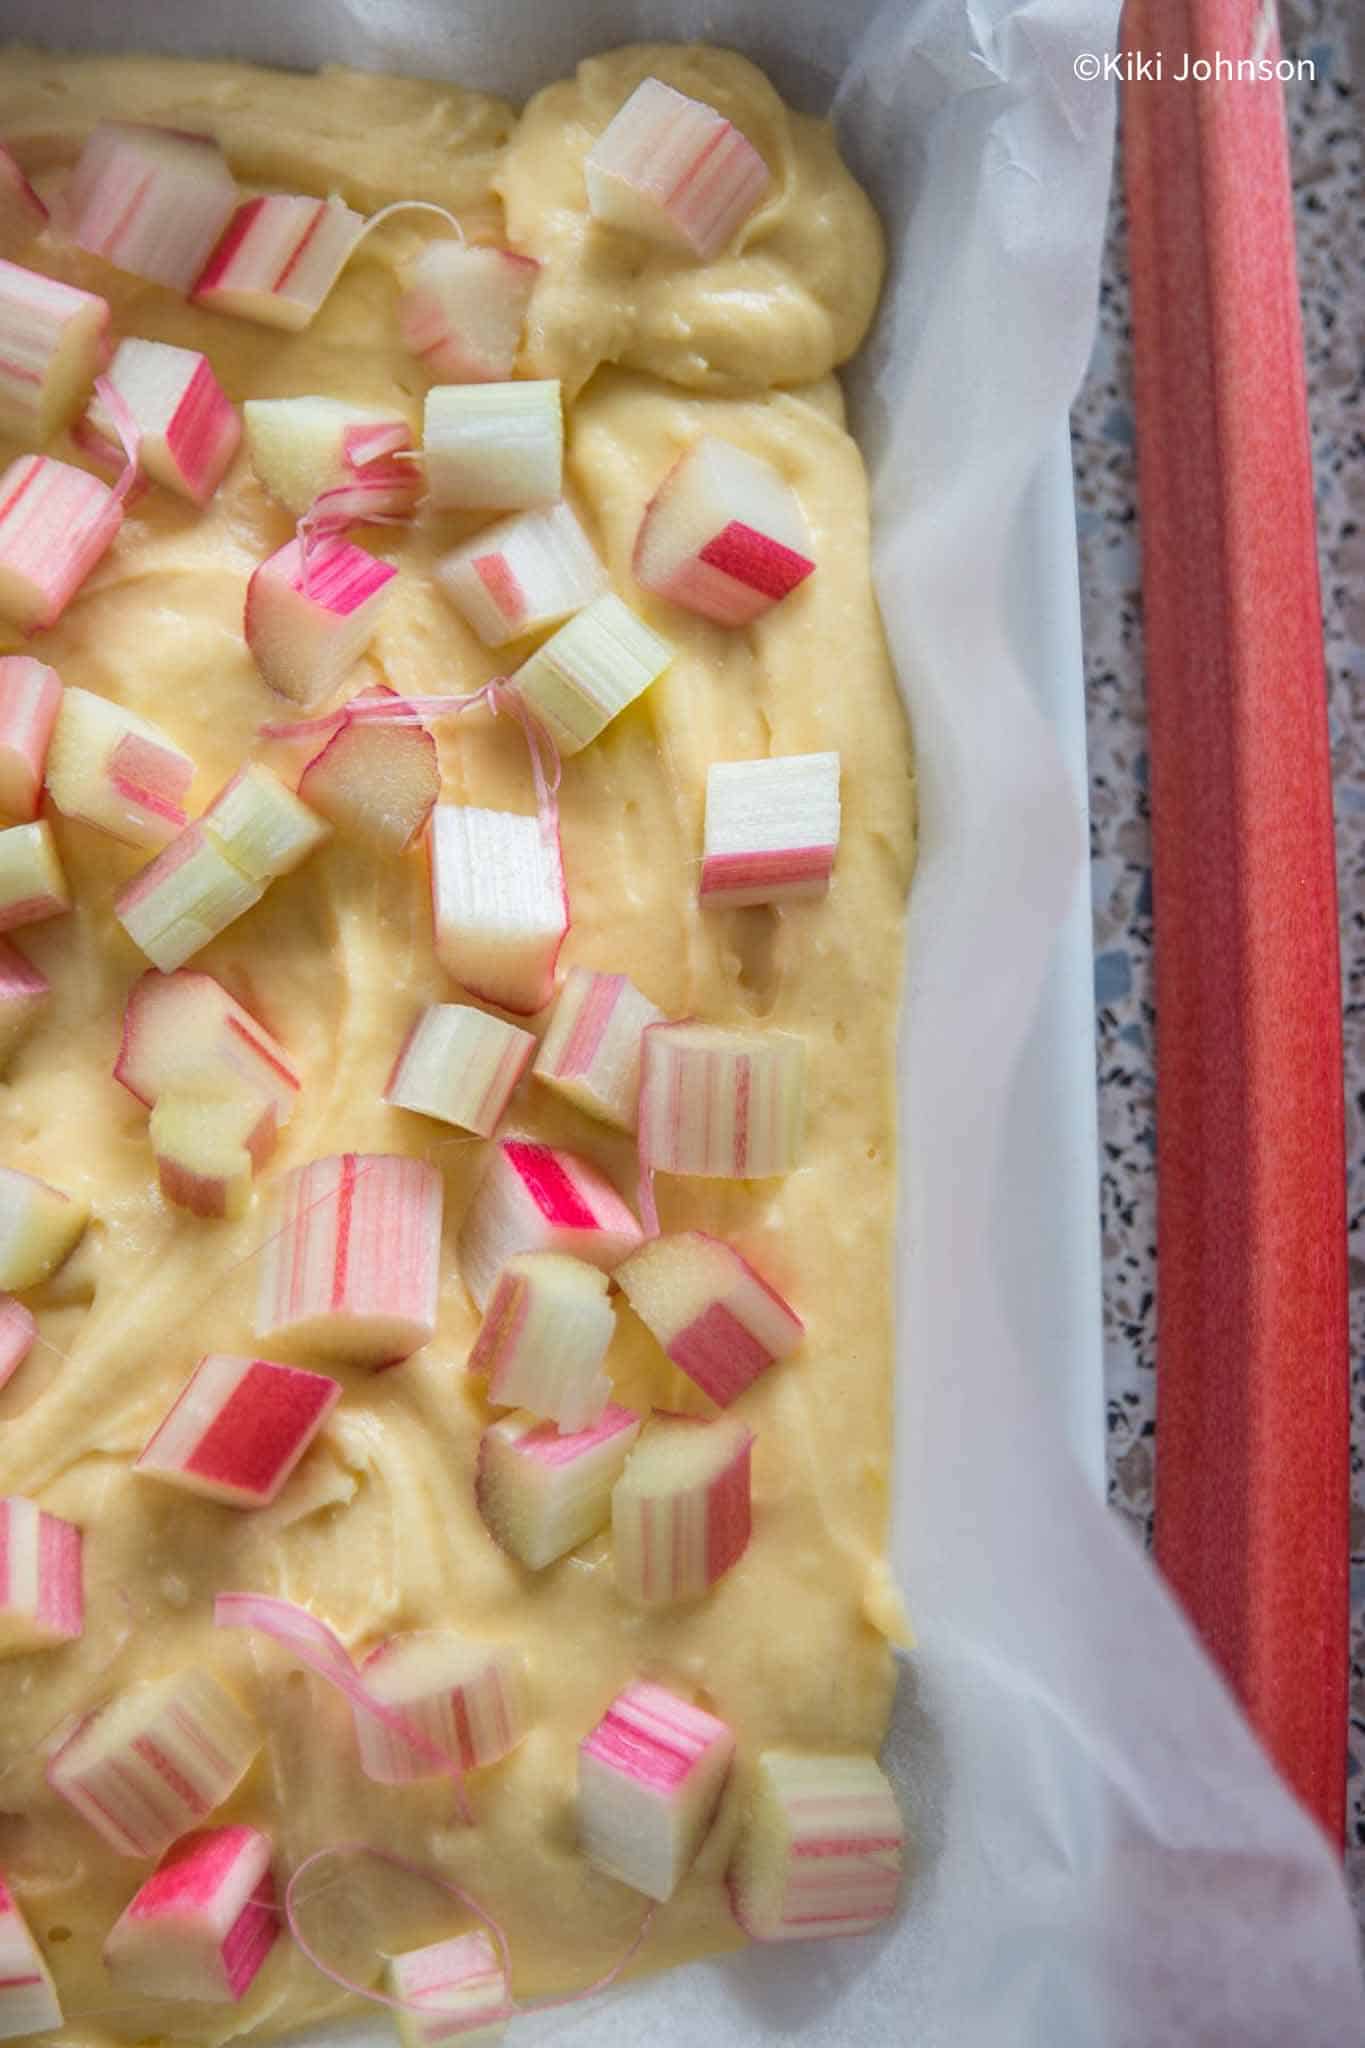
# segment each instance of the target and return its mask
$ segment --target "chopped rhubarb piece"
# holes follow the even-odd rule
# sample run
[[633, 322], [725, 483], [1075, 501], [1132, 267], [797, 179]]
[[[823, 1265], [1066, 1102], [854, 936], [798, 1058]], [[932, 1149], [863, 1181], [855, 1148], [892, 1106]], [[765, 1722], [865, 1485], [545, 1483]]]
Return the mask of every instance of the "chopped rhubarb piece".
[[439, 1003], [423, 1011], [402, 1044], [383, 1096], [390, 1104], [441, 1120], [484, 1137], [492, 1136], [537, 1045], [533, 1036], [506, 1021], [467, 1006]]
[[476, 1476], [476, 1499], [479, 1511], [494, 1540], [529, 1569], [541, 1570], [601, 1530], [609, 1520], [611, 1491], [640, 1430], [639, 1418], [624, 1408], [609, 1404], [593, 1427], [564, 1435], [555, 1424], [521, 1411], [506, 1415], [490, 1426], [481, 1439]]
[[444, 1185], [437, 1169], [420, 1160], [388, 1155], [345, 1155], [322, 1158], [294, 1169], [278, 1184], [276, 1223], [262, 1250], [256, 1328], [259, 1337], [282, 1339], [324, 1357], [377, 1366], [405, 1358], [431, 1340], [435, 1332]]
[[742, 762], [714, 763], [708, 772], [700, 898], [705, 907], [729, 907], [821, 896], [827, 892], [840, 832], [839, 754], [819, 753]]
[[501, 1267], [480, 1331], [467, 1361], [469, 1371], [488, 1374], [488, 1397], [494, 1405], [523, 1409], [555, 1423], [563, 1433], [590, 1429], [602, 1416], [612, 1393], [612, 1381], [601, 1368], [616, 1326], [605, 1272], [578, 1259], [556, 1253], [529, 1253], [514, 1256]]
[[39, 922], [70, 910], [71, 898], [48, 822], [41, 820], [0, 830], [0, 932]]
[[[128, 408], [139, 430], [138, 462], [146, 476], [197, 505], [204, 505], [218, 488], [241, 439], [241, 419], [219, 383], [208, 358], [201, 353], [162, 342], [131, 338], [120, 341], [105, 375]], [[116, 425], [102, 398], [96, 395], [82, 422], [82, 439], [89, 452], [121, 464], [123, 456]]]
[[93, 825], [125, 843], [151, 849], [168, 845], [188, 822], [183, 804], [195, 774], [195, 763], [157, 726], [111, 701], [82, 688], [70, 687], [63, 694], [47, 758], [46, 783], [54, 806], [66, 816]]
[[751, 1431], [734, 1417], [711, 1422], [656, 1415], [647, 1425], [612, 1493], [612, 1525], [615, 1577], [619, 1589], [627, 1599], [648, 1606], [684, 1603], [702, 1597], [745, 1554], [751, 1535]]
[[696, 1024], [664, 1024], [651, 1027], [644, 1036], [639, 1114], [641, 1156], [648, 1167], [678, 1174], [757, 1180], [790, 1172], [798, 1162], [804, 1119], [805, 1040], [781, 1032], [749, 1033]]
[[563, 419], [558, 379], [433, 386], [425, 400], [423, 440], [429, 498], [433, 508], [508, 511], [552, 504], [562, 496]]
[[0, 615], [26, 634], [52, 626], [117, 537], [123, 519], [122, 505], [114, 490], [86, 472], [47, 456], [27, 455], [15, 460], [0, 478]]
[[578, 1788], [580, 1844], [587, 1859], [605, 1873], [661, 1902], [669, 1899], [694, 1862], [717, 1809], [734, 1756], [734, 1736], [724, 1722], [654, 1683], [636, 1682], [617, 1696], [599, 1723], [578, 1745]]
[[632, 567], [637, 580], [652, 592], [724, 626], [742, 626], [758, 619], [814, 571], [808, 531], [797, 497], [771, 464], [721, 439], [704, 435], [678, 459], [649, 502], [636, 541]]
[[885, 1920], [894, 1909], [900, 1886], [904, 1828], [893, 1790], [873, 1758], [861, 1755], [816, 1756], [769, 1750], [760, 1755], [739, 1845], [728, 1877], [732, 1907], [742, 1927], [754, 1940], [779, 1941], [865, 1933]]
[[554, 966], [570, 921], [558, 839], [538, 817], [458, 805], [437, 805], [431, 816], [430, 866], [437, 955], [446, 971], [475, 996], [517, 1014], [532, 1014], [544, 1007], [553, 992]]
[[583, 164], [590, 212], [600, 221], [685, 250], [706, 261], [720, 252], [763, 200], [771, 179], [765, 160], [741, 132], [708, 104], [689, 98], [652, 76], [638, 85], [596, 141]]
[[458, 1257], [464, 1280], [479, 1309], [486, 1309], [497, 1277], [509, 1257], [528, 1251], [553, 1251], [576, 1257], [610, 1274], [642, 1241], [641, 1225], [610, 1182], [585, 1158], [519, 1137], [498, 1142], [467, 1213], [459, 1238]]
[[422, 835], [440, 792], [438, 749], [431, 733], [423, 724], [373, 724], [344, 721], [305, 768], [299, 782], [299, 796], [346, 835], [360, 839], [384, 852], [403, 852]]
[[514, 515], [487, 528], [436, 563], [436, 579], [484, 644], [494, 648], [556, 624], [578, 611], [609, 588], [607, 572], [572, 509], [562, 501], [546, 508]]
[[11, 150], [0, 143], [0, 256], [7, 259], [18, 255], [46, 226], [49, 218], [48, 209], [27, 178]]
[[253, 762], [235, 774], [209, 806], [200, 821], [204, 833], [238, 870], [255, 882], [266, 883], [294, 871], [329, 835], [329, 825], [267, 768]]
[[62, 2025], [63, 2014], [50, 1972], [12, 1893], [0, 1878], [0, 2040], [30, 2041], [39, 2034]]
[[171, 974], [145, 973], [134, 986], [127, 1001], [114, 1077], [150, 1109], [165, 1091], [246, 1095], [272, 1104], [278, 1125], [288, 1121], [301, 1086], [300, 1073], [279, 1041], [210, 975], [190, 970]]
[[88, 139], [72, 175], [66, 201], [73, 242], [110, 262], [114, 267], [182, 293], [189, 290], [237, 205], [237, 187], [216, 143], [211, 137], [111, 120], [100, 124]]
[[441, 1758], [454, 1758], [465, 1772], [500, 1761], [521, 1743], [530, 1725], [524, 1658], [510, 1646], [475, 1642], [450, 1631], [436, 1630], [398, 1634], [375, 1649], [360, 1666], [366, 1691], [376, 1700], [401, 1712], [426, 1740], [420, 1749], [353, 1701], [352, 1708], [362, 1767], [369, 1778], [394, 1785], [442, 1774]]
[[412, 446], [414, 435], [407, 421], [390, 410], [360, 406], [327, 397], [303, 396], [289, 399], [247, 401], [244, 409], [246, 440], [252, 467], [260, 483], [278, 503], [298, 518], [305, 514], [322, 494], [362, 478], [385, 487], [386, 496], [374, 500], [371, 511], [394, 515], [413, 509], [423, 486], [418, 465], [394, 461], [395, 454]]
[[506, 2023], [514, 2011], [503, 1965], [488, 1935], [480, 1930], [460, 1935], [388, 1957], [385, 1980], [390, 1997], [405, 2002], [393, 2013], [401, 2048], [445, 2048], [445, 2044], [458, 2043], [461, 2048], [490, 2048], [505, 2037]]
[[81, 1637], [84, 1627], [84, 1606], [81, 1529], [40, 1509], [36, 1503], [19, 1495], [0, 1500], [0, 1655], [50, 1647]]
[[334, 196], [324, 199], [276, 194], [254, 197], [239, 205], [194, 283], [192, 298], [216, 310], [294, 332], [306, 328], [325, 300], [365, 228], [365, 220]]
[[153, 1875], [141, 1886], [106, 1938], [102, 1959], [115, 1985], [150, 1998], [238, 2003], [258, 1973], [281, 1929], [271, 1868], [272, 1846], [269, 1837], [244, 1824], [190, 1833], [172, 1845]]
[[28, 1356], [37, 1338], [37, 1323], [31, 1311], [12, 1295], [0, 1295], [0, 1389], [9, 1381]]
[[9, 941], [0, 939], [0, 1066], [8, 1059], [29, 1032], [50, 990], [48, 980]]
[[635, 1130], [643, 1032], [664, 1017], [624, 975], [600, 973], [574, 966], [565, 977], [533, 1068], [536, 1077], [594, 1117], [626, 1131]]
[[213, 1354], [202, 1359], [187, 1384], [135, 1462], [137, 1471], [217, 1501], [241, 1508], [263, 1507], [273, 1501], [341, 1396], [340, 1385], [327, 1376], [264, 1360]]
[[297, 538], [286, 543], [255, 570], [248, 584], [244, 617], [245, 642], [269, 688], [308, 708], [333, 693], [369, 645], [396, 570], [336, 534], [318, 535], [308, 548]]
[[510, 682], [532, 713], [545, 726], [562, 756], [576, 753], [597, 737], [614, 718], [636, 700], [667, 670], [675, 651], [640, 620], [612, 593], [599, 597], [572, 618], [516, 670]]
[[650, 1239], [617, 1269], [617, 1280], [630, 1304], [674, 1364], [720, 1407], [730, 1406], [772, 1362], [791, 1356], [804, 1340], [804, 1325], [787, 1303], [731, 1245], [697, 1230]]
[[0, 1167], [0, 1289], [22, 1291], [43, 1281], [63, 1263], [83, 1235], [90, 1217], [87, 1205], [43, 1181], [15, 1169]]
[[151, 1113], [149, 1133], [161, 1191], [167, 1201], [203, 1218], [236, 1218], [244, 1214], [250, 1200], [253, 1178], [275, 1149], [277, 1130], [275, 1102], [240, 1093], [217, 1095], [164, 1088]]
[[399, 321], [404, 344], [434, 378], [459, 384], [510, 380], [540, 263], [510, 250], [442, 239], [430, 241], [400, 275]]
[[47, 1781], [118, 1853], [132, 1857], [160, 1857], [178, 1837], [198, 1824], [227, 1799], [244, 1776], [260, 1746], [260, 1732], [238, 1703], [205, 1669], [191, 1668], [129, 1689], [84, 1717], [47, 1762]]
[[132, 940], [164, 973], [173, 972], [259, 901], [268, 884], [248, 877], [225, 856], [198, 823], [188, 827], [125, 887], [115, 902], [115, 914]]
[[50, 740], [62, 701], [62, 684], [55, 670], [29, 656], [0, 657], [0, 812], [14, 819], [29, 821], [37, 818]]
[[100, 365], [111, 314], [104, 298], [0, 259], [0, 429], [26, 441], [45, 442], [69, 423], [81, 406]]

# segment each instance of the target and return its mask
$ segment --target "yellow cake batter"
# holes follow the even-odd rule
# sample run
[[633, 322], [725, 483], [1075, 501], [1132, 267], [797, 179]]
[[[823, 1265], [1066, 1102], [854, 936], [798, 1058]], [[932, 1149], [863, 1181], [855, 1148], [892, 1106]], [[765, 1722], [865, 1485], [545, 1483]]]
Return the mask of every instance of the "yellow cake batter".
[[[477, 1325], [452, 1250], [485, 1148], [379, 1100], [395, 1050], [420, 1005], [459, 997], [434, 962], [423, 854], [384, 859], [335, 840], [190, 964], [217, 975], [282, 1038], [306, 1076], [300, 1104], [265, 1178], [324, 1152], [411, 1150], [442, 1167], [447, 1218], [439, 1335], [422, 1353], [379, 1377], [344, 1371], [344, 1398], [277, 1504], [245, 1514], [132, 1475], [129, 1465], [204, 1351], [249, 1352], [263, 1194], [240, 1224], [197, 1222], [160, 1200], [141, 1107], [111, 1077], [126, 991], [147, 965], [112, 917], [113, 897], [147, 857], [79, 823], [51, 820], [77, 910], [20, 935], [54, 995], [0, 1088], [0, 1159], [87, 1199], [95, 1219], [79, 1251], [32, 1299], [42, 1340], [0, 1398], [0, 1493], [21, 1492], [85, 1529], [87, 1631], [70, 1647], [0, 1662], [0, 1863], [54, 1972], [68, 2021], [52, 2042], [224, 2041], [355, 2007], [283, 1940], [237, 2009], [123, 2003], [100, 1965], [101, 1941], [149, 1868], [118, 1856], [43, 1781], [44, 1738], [69, 1715], [140, 1679], [197, 1664], [237, 1691], [267, 1732], [262, 1754], [214, 1823], [245, 1820], [271, 1834], [281, 1877], [320, 1845], [365, 1838], [468, 1887], [507, 1928], [518, 1996], [588, 1983], [621, 1953], [641, 1920], [641, 1897], [587, 1867], [574, 1846], [574, 1746], [632, 1677], [659, 1678], [711, 1706], [736, 1730], [741, 1764], [699, 1862], [658, 1918], [637, 1968], [737, 1945], [722, 1886], [747, 1759], [769, 1745], [876, 1751], [892, 1686], [884, 1551], [889, 1435], [894, 1031], [902, 912], [914, 848], [911, 752], [870, 585], [865, 478], [831, 370], [858, 345], [881, 280], [880, 231], [823, 125], [790, 113], [747, 61], [708, 49], [646, 48], [597, 57], [516, 114], [496, 100], [448, 86], [330, 72], [310, 81], [225, 65], [4, 56], [0, 132], [49, 197], [91, 124], [108, 114], [215, 132], [243, 185], [341, 195], [362, 210], [411, 196], [449, 206], [475, 238], [507, 238], [542, 261], [521, 370], [566, 380], [568, 490], [624, 596], [678, 651], [665, 679], [565, 768], [560, 802], [573, 925], [560, 962], [624, 971], [667, 1013], [797, 1032], [808, 1042], [810, 1110], [803, 1167], [781, 1183], [659, 1182], [663, 1228], [699, 1225], [735, 1240], [792, 1300], [809, 1328], [803, 1352], [764, 1376], [739, 1405], [755, 1432], [753, 1544], [702, 1603], [676, 1613], [631, 1611], [613, 1589], [607, 1535], [537, 1575], [496, 1550], [473, 1506], [472, 1461], [489, 1412], [462, 1365]], [[291, 530], [242, 457], [204, 514], [154, 486], [133, 503], [117, 544], [56, 628], [27, 644], [64, 677], [154, 718], [197, 762], [196, 811], [253, 750], [259, 721], [290, 712], [262, 684], [241, 640], [245, 580]], [[455, 1822], [448, 1785], [384, 1788], [360, 1774], [346, 1706], [267, 1642], [210, 1627], [214, 1593], [256, 1589], [306, 1604], [360, 1651], [396, 1630], [445, 1624], [523, 1646], [536, 1723], [517, 1753], [469, 1782], [477, 1825]], [[440, 224], [417, 214], [367, 239], [310, 329], [295, 337], [202, 310], [45, 239], [27, 261], [107, 297], [116, 330], [204, 349], [232, 400], [320, 392], [419, 414], [425, 379], [398, 341], [394, 266]], [[762, 453], [798, 491], [818, 570], [754, 628], [727, 631], [647, 596], [628, 571], [643, 504], [679, 451], [702, 430]], [[773, 186], [731, 252], [704, 266], [590, 226], [579, 167], [586, 147], [649, 72], [724, 110], [766, 155]], [[843, 832], [828, 901], [701, 915], [695, 889], [709, 761], [826, 749], [842, 757]], [[359, 537], [402, 572], [356, 684], [464, 693], [499, 670], [425, 574], [472, 522], [426, 516], [415, 530], [370, 529]], [[308, 1913], [311, 1938], [368, 1979], [376, 1947], [406, 1948], [456, 1930], [459, 1910], [428, 1888], [350, 1878]], [[440, 728], [445, 798], [531, 809], [521, 735], [480, 715]], [[512, 1104], [515, 1125], [590, 1154], [630, 1193], [632, 1146], [532, 1084]], [[700, 1406], [622, 1303], [608, 1367], [628, 1405]]]

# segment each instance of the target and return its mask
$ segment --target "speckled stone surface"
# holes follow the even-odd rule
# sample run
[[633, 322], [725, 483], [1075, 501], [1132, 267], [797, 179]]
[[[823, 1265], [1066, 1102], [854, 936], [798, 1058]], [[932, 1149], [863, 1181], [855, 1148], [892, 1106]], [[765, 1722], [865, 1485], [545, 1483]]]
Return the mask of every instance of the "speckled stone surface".
[[[1122, 199], [1116, 189], [1103, 275], [1099, 330], [1091, 368], [1073, 414], [1089, 720], [1109, 1469], [1113, 1504], [1143, 1532], [1150, 1528], [1154, 1447], [1155, 1195], [1151, 889], [1132, 403], [1132, 347]], [[1352, 1562], [1353, 1633], [1347, 1871], [1365, 1929], [1365, 0], [1281, 0], [1285, 49], [1313, 61], [1317, 78], [1287, 87], [1317, 491], [1335, 792], [1344, 988], [1354, 1391]]]

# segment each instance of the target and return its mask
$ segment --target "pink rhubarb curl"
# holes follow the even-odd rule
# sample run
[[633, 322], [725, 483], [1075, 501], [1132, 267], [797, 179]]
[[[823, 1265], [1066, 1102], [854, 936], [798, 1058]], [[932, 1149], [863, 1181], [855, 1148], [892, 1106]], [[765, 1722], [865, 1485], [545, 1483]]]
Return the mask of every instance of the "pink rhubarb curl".
[[125, 454], [125, 465], [113, 488], [113, 502], [121, 506], [127, 499], [139, 477], [142, 431], [130, 407], [109, 378], [101, 376], [95, 379], [94, 390], [109, 414]]
[[[291, 1936], [304, 1957], [327, 1979], [353, 1995], [388, 2008], [430, 2017], [433, 2010], [430, 2000], [409, 2000], [363, 1985], [331, 1967], [314, 1949], [301, 1930], [296, 1892], [303, 1878], [320, 1863], [337, 1856], [366, 1856], [427, 1883], [456, 1900], [489, 1931], [498, 1949], [505, 1982], [511, 1982], [510, 1947], [503, 1926], [466, 1890], [426, 1868], [393, 1852], [360, 1842], [351, 1842], [324, 1847], [308, 1856], [294, 1871], [285, 1890], [283, 1911]], [[651, 1904], [627, 1949], [605, 1973], [579, 1991], [522, 2002], [510, 1999], [496, 2014], [480, 2014], [478, 2025], [577, 2004], [611, 1987], [637, 1954], [651, 1929], [659, 1908]]]
[[343, 1644], [326, 1624], [297, 1604], [276, 1597], [247, 1593], [218, 1594], [214, 1607], [214, 1626], [250, 1629], [273, 1638], [299, 1662], [339, 1690], [355, 1707], [371, 1715], [452, 1780], [460, 1819], [471, 1825], [473, 1818], [459, 1761], [428, 1739], [402, 1711], [376, 1698], [365, 1684]]

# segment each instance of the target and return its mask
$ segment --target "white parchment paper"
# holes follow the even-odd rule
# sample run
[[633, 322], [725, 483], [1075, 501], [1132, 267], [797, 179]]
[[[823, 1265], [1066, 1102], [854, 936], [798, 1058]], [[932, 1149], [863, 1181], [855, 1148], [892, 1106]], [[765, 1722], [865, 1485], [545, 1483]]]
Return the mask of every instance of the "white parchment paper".
[[[1057, 925], [1085, 855], [1081, 821], [1006, 590], [1017, 529], [1082, 371], [1091, 339], [1114, 111], [1104, 88], [1073, 79], [1075, 54], [1113, 46], [1116, 0], [369, 0], [0, 0], [3, 30], [68, 47], [170, 49], [308, 66], [327, 60], [444, 75], [520, 98], [592, 51], [643, 38], [706, 39], [744, 48], [804, 107], [834, 112], [847, 154], [876, 197], [890, 231], [894, 264], [878, 329], [853, 378], [856, 423], [874, 480], [881, 603], [916, 725], [924, 801], [922, 863], [913, 904], [903, 1055], [903, 1260], [895, 1558], [922, 1640], [902, 1684], [888, 1753], [914, 1832], [913, 1880], [899, 1921], [872, 1940], [784, 1947], [686, 1969], [514, 2029], [514, 2039], [674, 2048], [798, 2041], [807, 2048], [1340, 2048], [1365, 2041], [1354, 1929], [1332, 1851], [1279, 1783], [1159, 1582], [1100, 1501], [1076, 1454], [1066, 1380], [1017, 1306], [1020, 1266], [1038, 1232], [1026, 1157], [1001, 1145], [1024, 1113], [1016, 1064]], [[389, 2042], [390, 2024], [328, 2036]], [[999, 1281], [1010, 1272], [1017, 1308], [1007, 1314]]]

